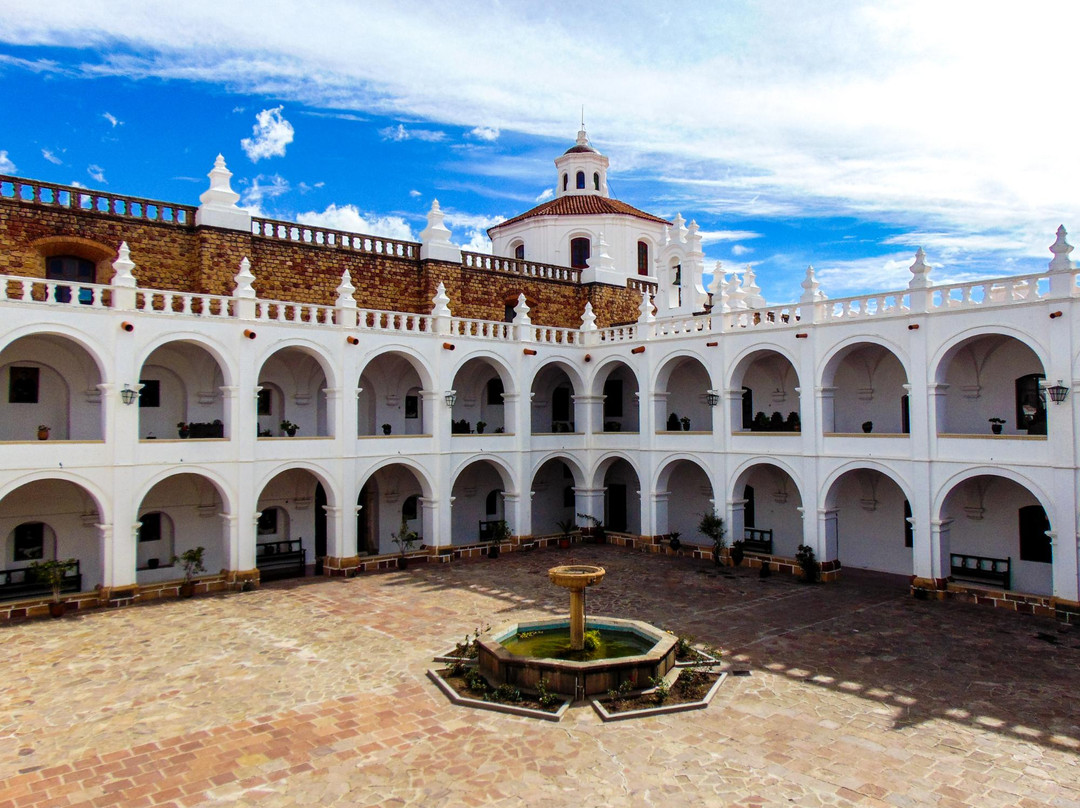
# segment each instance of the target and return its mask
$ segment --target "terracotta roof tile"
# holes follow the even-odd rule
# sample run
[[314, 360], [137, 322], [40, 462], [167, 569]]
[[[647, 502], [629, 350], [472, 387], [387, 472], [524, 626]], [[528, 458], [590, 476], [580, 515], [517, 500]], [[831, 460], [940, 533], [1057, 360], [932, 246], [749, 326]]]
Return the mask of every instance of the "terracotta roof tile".
[[670, 225], [669, 221], [640, 210], [621, 201], [592, 194], [586, 195], [566, 195], [542, 204], [490, 228], [488, 233], [529, 218], [552, 215], [607, 215], [616, 214], [632, 216], [656, 223]]

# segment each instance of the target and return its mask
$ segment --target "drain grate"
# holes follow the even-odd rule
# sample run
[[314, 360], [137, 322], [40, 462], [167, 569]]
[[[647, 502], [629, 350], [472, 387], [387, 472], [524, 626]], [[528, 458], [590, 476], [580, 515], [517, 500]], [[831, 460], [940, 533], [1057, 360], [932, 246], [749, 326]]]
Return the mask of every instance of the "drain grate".
[[751, 676], [751, 671], [747, 669], [736, 669], [731, 672], [733, 676]]

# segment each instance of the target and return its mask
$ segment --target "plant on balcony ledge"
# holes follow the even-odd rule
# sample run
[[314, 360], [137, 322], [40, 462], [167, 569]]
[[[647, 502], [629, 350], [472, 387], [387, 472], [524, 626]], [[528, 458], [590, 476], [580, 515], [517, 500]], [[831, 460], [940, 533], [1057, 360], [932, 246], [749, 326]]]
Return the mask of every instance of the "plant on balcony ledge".
[[1001, 434], [1005, 423], [1005, 419], [997, 417], [990, 417], [988, 420], [991, 425], [992, 434]]
[[288, 420], [282, 420], [280, 423], [280, 429], [289, 437], [294, 437], [299, 428], [298, 425]]
[[178, 432], [179, 438], [184, 439], [189, 437], [190, 432], [189, 423], [181, 421], [177, 423]]
[[873, 422], [868, 420], [868, 421], [863, 422], [861, 426], [864, 433], [871, 433], [873, 428]]
[[681, 425], [683, 431], [690, 431], [691, 419], [688, 417], [683, 416], [680, 420]]
[[384, 423], [380, 426], [384, 435], [390, 435], [392, 432], [392, 425], [389, 423]]
[[676, 413], [672, 412], [668, 417], [666, 427], [668, 431], [680, 431], [680, 420]]
[[482, 421], [477, 421], [476, 426], [476, 430], [477, 434], [483, 434], [484, 431], [487, 425], [487, 423], [481, 420]]
[[37, 426], [37, 440], [48, 440], [50, 435], [51, 428], [47, 425], [42, 424]]

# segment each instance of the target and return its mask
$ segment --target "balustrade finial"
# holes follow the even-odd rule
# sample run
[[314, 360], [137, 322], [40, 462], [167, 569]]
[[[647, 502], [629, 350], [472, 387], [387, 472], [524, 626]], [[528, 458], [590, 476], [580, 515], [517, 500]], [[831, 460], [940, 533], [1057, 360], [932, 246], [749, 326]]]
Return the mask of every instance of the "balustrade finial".
[[596, 318], [591, 302], [586, 301], [584, 311], [581, 317], [582, 324], [581, 329], [583, 331], [595, 331], [597, 327], [595, 322]]
[[1056, 239], [1053, 245], [1049, 248], [1054, 256], [1049, 265], [1050, 271], [1061, 271], [1070, 270], [1076, 267], [1069, 257], [1074, 248], [1066, 241], [1067, 233], [1063, 225], [1060, 225], [1056, 232]]
[[136, 286], [136, 282], [133, 272], [136, 266], [130, 257], [130, 251], [127, 242], [125, 241], [119, 246], [117, 259], [113, 263], [114, 274], [111, 280], [111, 285], [119, 287], [127, 287], [132, 288]]
[[251, 263], [246, 256], [241, 260], [239, 272], [234, 277], [235, 287], [233, 293], [233, 297], [254, 299], [256, 295], [252, 285], [255, 279], [255, 275], [251, 272]]
[[451, 313], [449, 306], [450, 299], [446, 292], [444, 283], [440, 281], [437, 287], [436, 294], [433, 300], [434, 306], [432, 312], [432, 316], [437, 317], [450, 317]]
[[530, 308], [527, 303], [524, 293], [519, 293], [517, 304], [514, 309], [515, 315], [513, 322], [516, 325], [529, 325], [531, 322], [529, 315]]
[[437, 198], [432, 204], [427, 216], [427, 227], [420, 233], [421, 243], [421, 260], [436, 260], [459, 264], [462, 262], [461, 249], [450, 241], [451, 232], [444, 224], [445, 214], [441, 211]]
[[336, 303], [336, 307], [341, 308], [356, 308], [356, 302], [354, 296], [355, 288], [351, 281], [351, 276], [349, 270], [345, 269], [342, 275], [341, 282], [336, 290], [337, 298]]
[[650, 323], [655, 321], [655, 316], [653, 312], [652, 296], [646, 287], [643, 287], [641, 291], [641, 301], [639, 305], [639, 314], [638, 323]]
[[801, 285], [804, 291], [799, 302], [806, 303], [811, 303], [826, 299], [826, 296], [820, 290], [820, 284], [816, 279], [812, 265], [808, 265], [805, 277]]
[[913, 276], [908, 285], [909, 289], [925, 288], [930, 286], [929, 275], [933, 267], [925, 263], [925, 253], [921, 246], [917, 250], [915, 256], [915, 261], [909, 268]]

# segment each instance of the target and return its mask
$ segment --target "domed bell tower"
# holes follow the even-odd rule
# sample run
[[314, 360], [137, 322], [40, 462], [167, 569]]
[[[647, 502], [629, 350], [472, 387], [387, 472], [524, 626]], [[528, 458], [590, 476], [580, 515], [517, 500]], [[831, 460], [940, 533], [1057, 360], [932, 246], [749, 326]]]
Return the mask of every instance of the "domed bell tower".
[[589, 144], [584, 127], [578, 131], [576, 143], [563, 154], [554, 160], [558, 173], [556, 187], [556, 197], [575, 195], [594, 195], [608, 197], [607, 174], [609, 159]]

